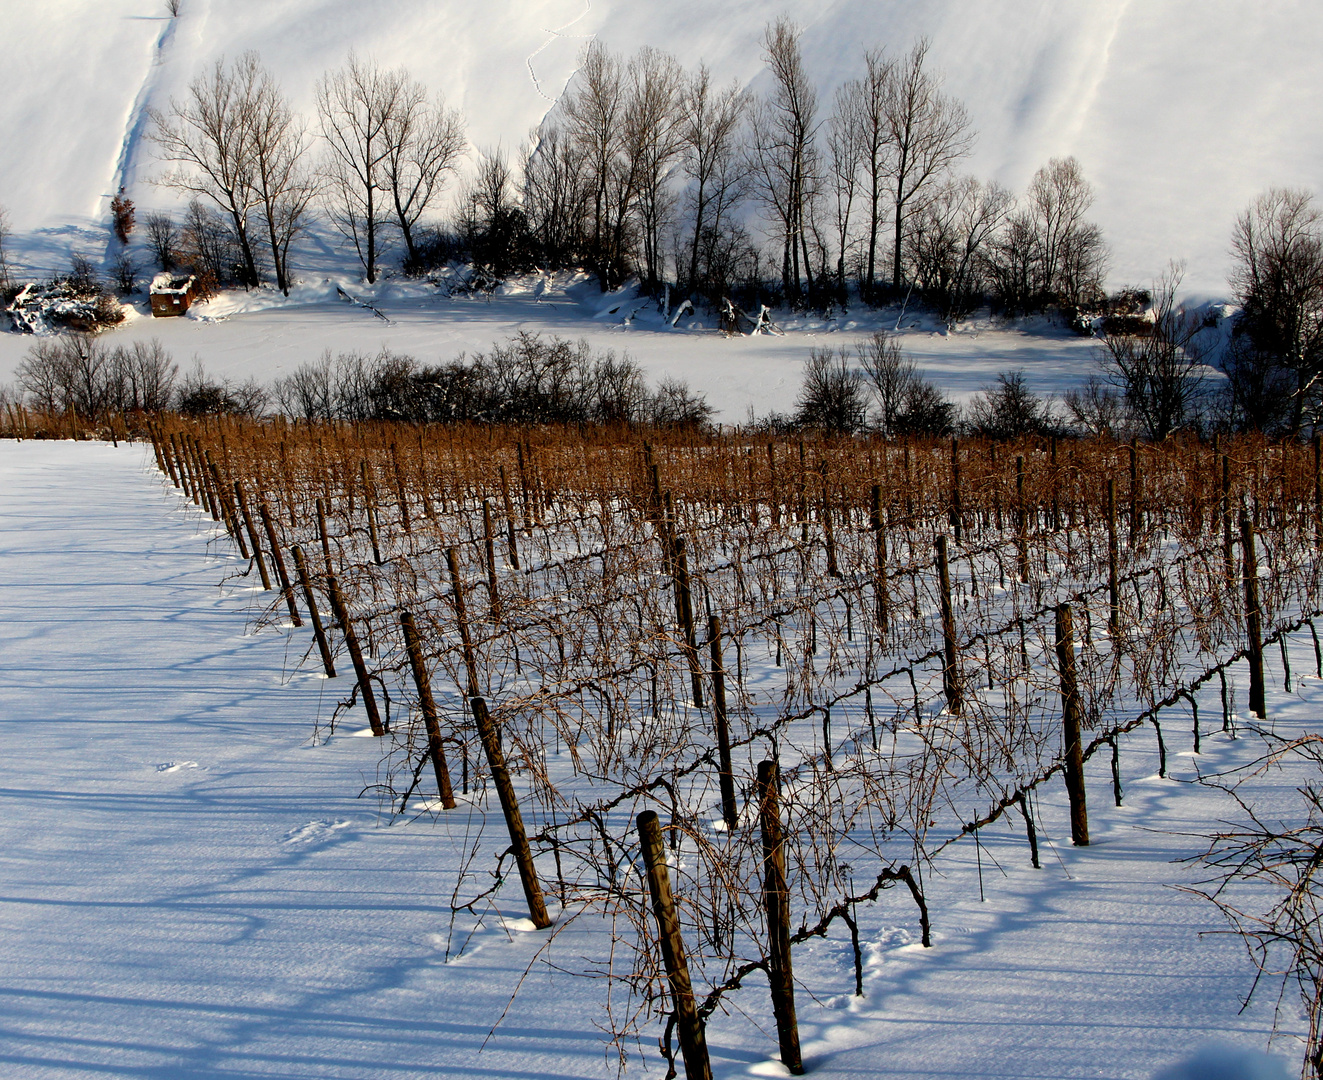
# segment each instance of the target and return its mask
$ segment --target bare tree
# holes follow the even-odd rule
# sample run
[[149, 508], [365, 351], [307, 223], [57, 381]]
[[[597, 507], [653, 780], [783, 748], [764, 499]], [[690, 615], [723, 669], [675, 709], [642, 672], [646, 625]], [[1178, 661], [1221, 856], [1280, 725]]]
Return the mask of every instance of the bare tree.
[[1014, 204], [1011, 194], [994, 182], [985, 184], [971, 176], [944, 181], [911, 218], [908, 243], [915, 282], [949, 323], [966, 316], [981, 294], [985, 280], [986, 251], [1004, 223]]
[[174, 268], [182, 234], [177, 223], [171, 214], [164, 212], [154, 212], [147, 215], [145, 223], [149, 248], [159, 269], [166, 272]]
[[666, 180], [684, 146], [682, 135], [682, 104], [685, 82], [683, 70], [674, 58], [651, 47], [644, 47], [632, 58], [627, 69], [627, 89], [624, 120], [623, 170], [631, 178], [630, 187], [636, 191], [644, 276], [648, 286], [656, 287], [663, 275], [661, 243], [662, 229], [672, 206]]
[[1233, 233], [1232, 250], [1237, 261], [1230, 280], [1243, 312], [1236, 328], [1253, 346], [1252, 353], [1243, 361], [1267, 369], [1278, 368], [1293, 375], [1291, 430], [1298, 433], [1319, 402], [1323, 365], [1323, 217], [1309, 192], [1297, 189], [1271, 189], [1259, 197], [1237, 220]]
[[828, 143], [829, 179], [833, 201], [836, 248], [837, 291], [843, 303], [846, 296], [846, 256], [850, 241], [851, 217], [859, 184], [859, 163], [865, 149], [866, 125], [857, 114], [864, 104], [859, 93], [846, 84], [837, 92], [834, 111], [828, 122]]
[[157, 182], [211, 202], [226, 216], [241, 254], [243, 284], [256, 285], [260, 279], [249, 231], [249, 217], [260, 199], [254, 185], [252, 155], [255, 106], [262, 73], [256, 54], [247, 53], [229, 69], [222, 58], [191, 83], [185, 101], [171, 100], [168, 110], [151, 110], [152, 131], [149, 137], [156, 143], [163, 158], [179, 165]]
[[603, 287], [607, 286], [607, 251], [611, 237], [618, 231], [613, 221], [611, 192], [625, 103], [622, 63], [599, 40], [593, 40], [583, 51], [573, 87], [561, 100], [567, 134], [573, 143], [591, 194], [592, 218], [591, 244]]
[[376, 282], [382, 228], [390, 213], [385, 164], [391, 153], [392, 124], [407, 90], [407, 76], [398, 71], [383, 71], [371, 60], [361, 61], [351, 52], [344, 68], [325, 75], [318, 83], [316, 95], [322, 136], [328, 147], [325, 192], [332, 221], [355, 249], [369, 283]]
[[888, 120], [888, 103], [895, 63], [879, 50], [871, 50], [865, 54], [865, 74], [862, 79], [849, 81], [839, 90], [837, 112], [848, 115], [855, 126], [852, 139], [863, 172], [864, 196], [868, 217], [866, 228], [866, 257], [861, 275], [864, 297], [871, 301], [875, 292], [878, 239], [883, 223], [892, 133]]
[[893, 288], [902, 286], [903, 248], [906, 218], [911, 206], [971, 148], [973, 136], [965, 106], [940, 92], [938, 78], [925, 69], [930, 42], [922, 38], [906, 58], [893, 65], [887, 72], [884, 113], [888, 159], [887, 176], [893, 214]]
[[796, 420], [802, 425], [834, 433], [847, 434], [860, 430], [865, 424], [867, 412], [867, 389], [862, 372], [852, 364], [849, 349], [834, 350], [814, 347], [805, 363], [803, 381], [796, 405]]
[[1083, 219], [1093, 201], [1093, 192], [1076, 158], [1053, 158], [1036, 173], [1030, 185], [1027, 200], [1038, 234], [1041, 292], [1076, 306], [1085, 301], [1089, 293], [1100, 289], [1106, 261], [1100, 231]]
[[[782, 281], [787, 298], [797, 300], [805, 289], [810, 305], [814, 301], [807, 223], [817, 191], [819, 165], [816, 146], [818, 96], [805, 71], [799, 42], [801, 30], [783, 17], [767, 27], [763, 38], [764, 54], [775, 82], [769, 97], [756, 103], [752, 111], [749, 165], [758, 197], [778, 218], [782, 242]], [[801, 267], [807, 275], [807, 284], [801, 284]]]
[[442, 100], [430, 101], [426, 90], [421, 84], [405, 77], [393, 110], [387, 118], [385, 132], [387, 151], [382, 163], [385, 186], [389, 193], [395, 223], [399, 228], [406, 250], [406, 265], [412, 267], [420, 263], [415, 230], [424, 213], [435, 205], [443, 190], [447, 174], [451, 173], [467, 145], [464, 121], [458, 110], [447, 108]]
[[575, 141], [558, 127], [549, 126], [539, 135], [536, 131], [523, 155], [522, 202], [527, 219], [545, 258], [556, 264], [576, 256], [581, 250], [592, 194], [584, 175], [580, 153]]
[[1176, 295], [1185, 267], [1173, 263], [1165, 275], [1153, 285], [1154, 317], [1150, 333], [1107, 334], [1098, 358], [1109, 381], [1121, 392], [1135, 422], [1149, 439], [1162, 440], [1196, 421], [1207, 372], [1206, 361], [1207, 350], [1200, 336], [1202, 320], [1177, 305]]
[[720, 234], [724, 218], [746, 191], [744, 172], [740, 167], [739, 143], [747, 104], [736, 82], [720, 90], [712, 88], [709, 70], [702, 65], [689, 81], [684, 96], [680, 134], [683, 144], [683, 169], [691, 183], [689, 201], [693, 219], [693, 233], [689, 244], [688, 287], [693, 290], [699, 283], [700, 254], [712, 234]]
[[[291, 282], [288, 267], [289, 250], [294, 240], [304, 229], [307, 211], [317, 190], [302, 162], [307, 148], [305, 122], [293, 111], [271, 75], [259, 66], [253, 102], [254, 119], [251, 137], [251, 158], [258, 208], [267, 237], [278, 288], [288, 296]], [[246, 54], [245, 59], [257, 64], [255, 54]]]
[[888, 438], [906, 435], [946, 435], [953, 429], [957, 416], [956, 408], [933, 383], [923, 377], [915, 361], [904, 353], [898, 338], [881, 329], [856, 344], [856, 353], [864, 381], [872, 391], [878, 407], [873, 420], [879, 433]]

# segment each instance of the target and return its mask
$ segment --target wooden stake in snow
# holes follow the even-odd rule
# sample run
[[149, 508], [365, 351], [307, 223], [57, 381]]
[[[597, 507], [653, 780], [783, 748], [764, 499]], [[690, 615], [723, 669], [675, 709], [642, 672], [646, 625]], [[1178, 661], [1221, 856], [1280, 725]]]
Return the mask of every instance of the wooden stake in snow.
[[1242, 508], [1240, 515], [1240, 527], [1242, 543], [1244, 592], [1245, 596], [1245, 621], [1247, 640], [1247, 658], [1249, 665], [1249, 711], [1261, 719], [1266, 719], [1265, 683], [1262, 640], [1262, 616], [1259, 599], [1258, 571], [1254, 528], [1246, 511]]
[[401, 612], [400, 619], [406, 647], [418, 695], [428, 741], [428, 752], [432, 762], [439, 794], [443, 807], [448, 810], [456, 807], [441, 736], [437, 712], [422, 652], [421, 643], [412, 613], [406, 610]]
[[703, 1023], [698, 1016], [666, 863], [666, 851], [657, 815], [653, 810], [645, 810], [638, 815], [637, 822], [654, 914], [658, 924], [658, 937], [674, 1004], [677, 1027], [687, 1080], [711, 1080], [711, 1070]]
[[803, 1074], [794, 995], [791, 956], [789, 903], [781, 822], [779, 815], [779, 771], [775, 761], [765, 760], [759, 763], [757, 777], [764, 862], [763, 900], [768, 934], [768, 974], [782, 1062], [792, 1074]]
[[1079, 846], [1087, 846], [1089, 842], [1083, 760], [1081, 742], [1082, 705], [1078, 690], [1073, 629], [1073, 613], [1069, 604], [1061, 604], [1056, 609], [1056, 649], [1062, 702], [1064, 747], [1063, 768], [1070, 805], [1072, 841]]
[[1116, 521], [1116, 487], [1114, 477], [1107, 480], [1107, 519], [1109, 610], [1108, 626], [1114, 649], [1118, 645], [1120, 625], [1119, 586], [1119, 558]]
[[322, 659], [326, 675], [331, 678], [336, 678], [336, 671], [320, 618], [302, 550], [299, 545], [292, 545], [292, 551], [297, 571], [305, 595], [305, 599], [316, 642]]
[[713, 688], [713, 717], [718, 750], [719, 778], [723, 816], [728, 832], [732, 832], [738, 827], [738, 808], [736, 800], [728, 722], [721, 638], [722, 629], [720, 617], [713, 615], [709, 617], [709, 631]]
[[261, 545], [243, 489], [241, 480], [234, 480], [234, 490], [237, 504], [252, 545], [253, 557], [258, 569], [264, 591], [271, 591], [271, 583]]
[[504, 758], [498, 733], [483, 698], [474, 696], [470, 701], [491, 774], [506, 821], [517, 866], [532, 921], [537, 929], [544, 929], [551, 925], [539, 881], [537, 877], [522, 818]]
[[385, 729], [381, 721], [370, 680], [370, 674], [364, 660], [354, 628], [334, 575], [327, 575], [327, 591], [335, 617], [340, 624], [346, 647], [350, 655], [373, 735], [379, 737], [385, 735]]
[[949, 711], [954, 715], [959, 714], [963, 705], [963, 695], [960, 685], [958, 666], [958, 651], [951, 593], [947, 538], [945, 534], [939, 534], [936, 539], [937, 561], [942, 631], [944, 643], [943, 688]]
[[296, 627], [302, 626], [302, 621], [298, 612], [289, 578], [285, 566], [267, 502], [261, 501], [258, 508], [268, 539], [273, 563], [276, 568], [283, 596], [287, 604], [292, 623]]
[[881, 484], [873, 484], [871, 494], [870, 529], [873, 533], [877, 568], [875, 579], [876, 607], [878, 629], [884, 636], [887, 632], [888, 626], [887, 543], [882, 504]]

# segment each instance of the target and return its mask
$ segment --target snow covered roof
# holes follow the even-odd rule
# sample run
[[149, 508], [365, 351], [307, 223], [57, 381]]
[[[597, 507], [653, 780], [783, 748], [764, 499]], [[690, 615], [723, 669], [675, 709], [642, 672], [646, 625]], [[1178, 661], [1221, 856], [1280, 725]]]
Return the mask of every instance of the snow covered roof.
[[156, 274], [151, 282], [150, 291], [151, 295], [186, 295], [195, 280], [195, 276], [177, 276], [164, 272]]

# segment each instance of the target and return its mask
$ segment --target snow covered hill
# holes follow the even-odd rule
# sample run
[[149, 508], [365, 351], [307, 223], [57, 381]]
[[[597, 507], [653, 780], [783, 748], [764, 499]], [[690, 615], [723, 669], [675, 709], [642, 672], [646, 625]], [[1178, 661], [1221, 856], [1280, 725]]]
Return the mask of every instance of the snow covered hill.
[[674, 52], [687, 66], [706, 60], [720, 79], [758, 80], [762, 66], [758, 41], [766, 21], [784, 12], [803, 25], [807, 64], [827, 98], [837, 83], [858, 73], [866, 46], [903, 50], [919, 35], [929, 35], [949, 90], [967, 102], [980, 135], [969, 168], [1018, 189], [1050, 155], [1077, 154], [1099, 192], [1094, 214], [1113, 246], [1112, 281], [1145, 283], [1172, 258], [1189, 259], [1188, 288], [1214, 293], [1223, 291], [1231, 220], [1253, 195], [1270, 184], [1317, 186], [1323, 170], [1323, 139], [1308, 119], [1323, 87], [1323, 70], [1314, 60], [1323, 45], [1323, 9], [1302, 0], [1146, 0], [1034, 0], [744, 0], [718, 5], [692, 0], [659, 5], [610, 0], [495, 0], [479, 5], [403, 0], [365, 4], [358, 0], [182, 0], [179, 17], [169, 18], [165, 0], [58, 0], [4, 8], [0, 49], [7, 91], [0, 97], [0, 202], [13, 216], [21, 259], [37, 268], [64, 267], [71, 247], [93, 254], [108, 241], [108, 201], [121, 182], [142, 207], [170, 199], [148, 182], [159, 169], [143, 139], [146, 108], [163, 105], [213, 59], [257, 48], [299, 106], [311, 111], [314, 81], [352, 48], [390, 64], [402, 64], [464, 111], [474, 146], [518, 145], [571, 78], [580, 46], [594, 34], [622, 53], [649, 43]]

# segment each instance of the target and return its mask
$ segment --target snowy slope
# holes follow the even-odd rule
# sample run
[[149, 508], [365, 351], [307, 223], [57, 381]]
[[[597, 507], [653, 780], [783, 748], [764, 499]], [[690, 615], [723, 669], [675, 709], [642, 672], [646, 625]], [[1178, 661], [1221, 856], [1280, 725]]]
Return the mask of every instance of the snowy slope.
[[1191, 289], [1216, 292], [1224, 286], [1228, 229], [1237, 210], [1269, 183], [1315, 186], [1323, 173], [1323, 139], [1306, 121], [1323, 87], [1323, 70], [1313, 61], [1323, 43], [1323, 12], [1304, 0], [1145, 0], [1033, 0], [784, 0], [744, 0], [716, 6], [696, 0], [660, 5], [608, 0], [496, 0], [476, 6], [417, 0], [364, 3], [354, 0], [184, 0], [178, 20], [166, 19], [164, 0], [59, 0], [4, 7], [0, 49], [7, 90], [0, 98], [0, 197], [22, 234], [21, 253], [34, 264], [60, 266], [72, 245], [91, 250], [104, 239], [108, 199], [120, 182], [144, 205], [167, 198], [146, 183], [158, 169], [142, 140], [144, 110], [178, 94], [204, 63], [257, 48], [302, 109], [311, 111], [314, 80], [353, 48], [389, 64], [402, 64], [465, 111], [474, 145], [515, 147], [540, 120], [573, 71], [577, 50], [593, 34], [625, 54], [647, 43], [671, 50], [690, 66], [705, 59], [721, 79], [757, 80], [761, 69], [758, 39], [767, 20], [784, 11], [804, 25], [807, 62], [828, 100], [835, 85], [859, 71], [862, 47], [877, 44], [899, 51], [926, 33], [952, 92], [967, 101], [981, 135], [969, 168], [1018, 189], [1049, 155], [1076, 153], [1099, 191], [1095, 214], [1114, 246], [1113, 281], [1146, 282], [1172, 257], [1189, 259]]
[[[153, 476], [143, 447], [27, 442], [0, 451], [0, 951], [0, 1073], [24, 1080], [277, 1077], [403, 1080], [615, 1076], [600, 1032], [605, 986], [535, 964], [512, 1008], [506, 1004], [543, 938], [517, 929], [524, 902], [512, 883], [497, 902], [512, 932], [489, 921], [461, 958], [445, 962], [448, 906], [464, 839], [484, 828], [482, 804], [387, 827], [359, 791], [376, 780], [380, 744], [352, 733], [363, 724], [359, 709], [326, 738], [335, 689], [297, 662], [311, 644], [306, 628], [247, 632], [259, 597], [213, 523]], [[918, 948], [913, 907], [895, 891], [858, 912], [867, 961], [864, 997], [854, 998], [850, 945], [840, 934], [796, 948], [799, 1017], [806, 1061], [820, 1080], [889, 1076], [957, 1080], [1103, 1076], [1131, 1080], [1285, 1079], [1300, 1028], [1288, 1001], [1282, 1035], [1257, 1072], [1174, 1066], [1214, 1042], [1259, 1055], [1269, 1047], [1272, 990], [1241, 1013], [1251, 973], [1243, 952], [1207, 903], [1171, 887], [1192, 880], [1198, 869], [1172, 861], [1199, 851], [1198, 834], [1231, 811], [1226, 798], [1189, 780], [1255, 758], [1262, 744], [1209, 732], [1196, 758], [1184, 734], [1168, 723], [1169, 778], [1158, 779], [1156, 745], [1147, 727], [1124, 740], [1125, 807], [1114, 809], [1106, 763], [1089, 766], [1091, 847], [1071, 848], [1062, 785], [1040, 790], [1042, 870], [1031, 869], [1023, 833], [1002, 823], [940, 857], [924, 873], [934, 920], [934, 948]], [[708, 1035], [716, 1077], [781, 1076], [764, 989], [753, 984], [712, 1021]], [[1307, 634], [1295, 640], [1296, 694], [1283, 694], [1274, 670], [1269, 705], [1279, 736], [1315, 722], [1323, 699]], [[544, 959], [576, 970], [608, 935], [579, 922]], [[1259, 779], [1248, 794], [1271, 814], [1292, 806], [1300, 774], [1290, 769]], [[1215, 717], [1217, 689], [1205, 687], [1203, 705]]]

